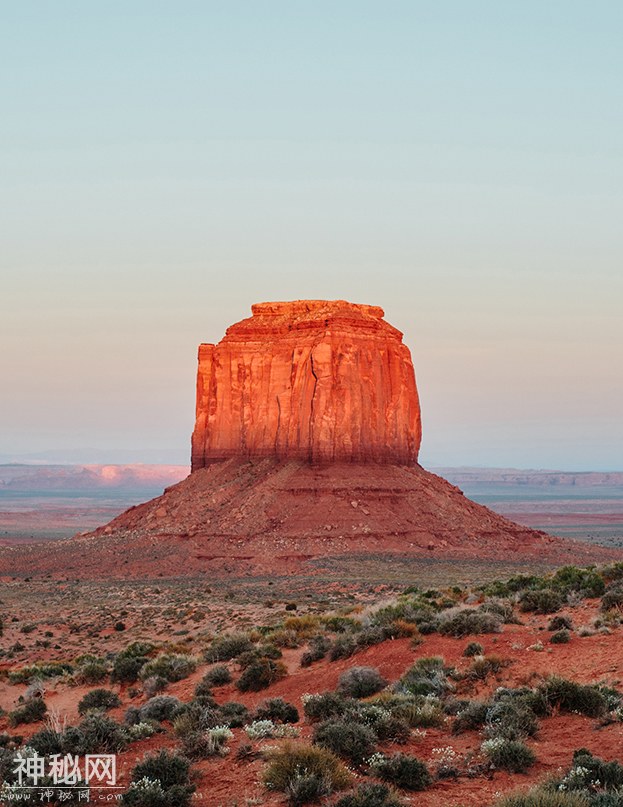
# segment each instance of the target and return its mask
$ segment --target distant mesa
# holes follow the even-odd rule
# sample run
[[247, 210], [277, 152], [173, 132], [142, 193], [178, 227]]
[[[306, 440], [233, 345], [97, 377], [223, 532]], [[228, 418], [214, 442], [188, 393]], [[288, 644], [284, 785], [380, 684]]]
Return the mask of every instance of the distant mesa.
[[302, 301], [253, 304], [252, 316], [228, 328], [225, 337], [217, 344], [202, 344], [199, 349], [196, 420], [192, 441], [192, 471], [200, 469], [214, 461], [235, 457], [272, 457], [280, 460], [303, 459], [318, 463], [337, 461], [416, 464], [421, 440], [420, 409], [411, 354], [402, 341], [402, 333], [385, 321], [382, 308], [338, 301]]
[[115, 465], [31, 465], [7, 464], [0, 466], [0, 489], [7, 491], [20, 490], [34, 492], [52, 490], [82, 491], [106, 489], [124, 491], [134, 490], [153, 491], [178, 482], [188, 474], [188, 466], [135, 464]]

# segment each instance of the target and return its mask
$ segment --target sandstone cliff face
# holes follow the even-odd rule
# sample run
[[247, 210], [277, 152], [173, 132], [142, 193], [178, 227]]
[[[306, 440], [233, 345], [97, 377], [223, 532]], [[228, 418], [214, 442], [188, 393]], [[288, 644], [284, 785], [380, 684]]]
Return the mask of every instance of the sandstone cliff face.
[[383, 320], [382, 308], [339, 301], [298, 301], [280, 303], [263, 303], [252, 306], [252, 316], [230, 327], [219, 345], [203, 344], [199, 349], [196, 420], [192, 441], [192, 470], [202, 468], [212, 461], [235, 457], [273, 457], [279, 459], [303, 459], [316, 463], [341, 461], [416, 464], [421, 437], [420, 410], [412, 361], [400, 332]]

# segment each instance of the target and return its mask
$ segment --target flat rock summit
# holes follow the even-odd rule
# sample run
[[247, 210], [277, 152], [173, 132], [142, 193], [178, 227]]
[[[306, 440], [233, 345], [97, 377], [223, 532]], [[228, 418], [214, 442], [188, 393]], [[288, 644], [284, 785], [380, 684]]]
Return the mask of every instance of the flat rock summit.
[[506, 562], [583, 563], [619, 557], [619, 553], [583, 543], [563, 540], [516, 524], [467, 499], [459, 489], [417, 464], [421, 437], [420, 407], [411, 355], [398, 330], [385, 321], [382, 308], [341, 301], [306, 300], [255, 304], [250, 317], [230, 327], [219, 344], [202, 344], [199, 349], [196, 419], [192, 440], [192, 472], [187, 479], [166, 489], [162, 496], [132, 508], [92, 533], [44, 544], [0, 550], [0, 574], [44, 574], [87, 578], [110, 577], [209, 575], [258, 575], [299, 572], [309, 574], [331, 565], [331, 559], [359, 558], [386, 563], [393, 557], [488, 560]]

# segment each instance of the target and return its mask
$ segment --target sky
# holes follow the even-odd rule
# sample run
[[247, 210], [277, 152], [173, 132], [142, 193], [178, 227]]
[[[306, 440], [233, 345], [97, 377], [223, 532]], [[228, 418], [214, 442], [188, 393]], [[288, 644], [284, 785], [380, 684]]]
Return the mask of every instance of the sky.
[[228, 325], [249, 315], [252, 302], [306, 298], [343, 299], [382, 306], [412, 351], [423, 412], [422, 464], [594, 470], [623, 470], [623, 48], [623, 5], [615, 0], [431, 1], [133, 0], [84, 3], [77, 0], [0, 0], [0, 457], [74, 458], [83, 461], [187, 461], [193, 420], [197, 344], [219, 341]]

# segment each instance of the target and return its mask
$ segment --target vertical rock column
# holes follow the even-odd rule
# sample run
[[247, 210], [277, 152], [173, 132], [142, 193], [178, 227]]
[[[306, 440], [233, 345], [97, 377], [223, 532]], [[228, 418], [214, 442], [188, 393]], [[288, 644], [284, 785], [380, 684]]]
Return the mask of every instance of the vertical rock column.
[[192, 470], [229, 457], [267, 457], [304, 459], [317, 463], [344, 461], [416, 464], [421, 438], [420, 410], [412, 361], [400, 332], [384, 321], [382, 308], [339, 301], [311, 301], [255, 304], [250, 317], [230, 327], [218, 345], [202, 344], [199, 349], [196, 419], [192, 440]]

